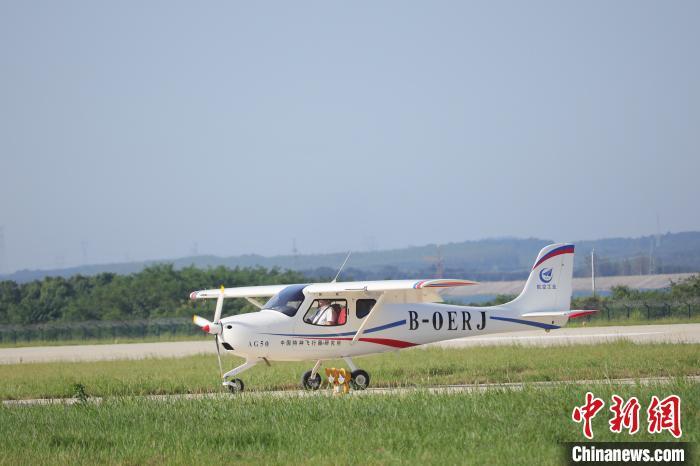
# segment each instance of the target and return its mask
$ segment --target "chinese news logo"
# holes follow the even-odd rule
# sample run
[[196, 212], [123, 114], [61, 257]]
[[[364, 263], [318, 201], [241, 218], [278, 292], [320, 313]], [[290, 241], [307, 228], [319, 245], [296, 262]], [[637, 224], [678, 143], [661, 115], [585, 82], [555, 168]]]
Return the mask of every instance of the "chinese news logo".
[[[651, 399], [646, 411], [647, 425], [647, 431], [652, 434], [668, 431], [676, 438], [680, 438], [682, 434], [681, 423], [681, 399], [676, 395], [671, 395], [661, 400], [655, 394]], [[612, 417], [608, 422], [611, 433], [620, 433], [626, 429], [632, 436], [640, 430], [640, 417], [641, 405], [637, 397], [632, 397], [625, 401], [622, 397], [612, 394], [612, 403], [609, 409], [612, 413]], [[586, 392], [585, 403], [574, 408], [571, 416], [573, 421], [582, 424], [583, 435], [589, 439], [593, 439], [592, 420], [605, 407], [605, 402], [601, 399], [594, 396], [592, 392]]]

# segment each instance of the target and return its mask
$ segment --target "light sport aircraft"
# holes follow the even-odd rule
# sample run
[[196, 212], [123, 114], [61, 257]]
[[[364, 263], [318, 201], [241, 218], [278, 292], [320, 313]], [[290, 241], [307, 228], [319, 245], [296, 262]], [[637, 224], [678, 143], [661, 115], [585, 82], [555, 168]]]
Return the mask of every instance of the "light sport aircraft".
[[[365, 389], [371, 380], [369, 374], [355, 365], [351, 357], [407, 348], [450, 339], [537, 328], [547, 331], [564, 326], [569, 319], [596, 312], [570, 310], [574, 249], [573, 244], [551, 244], [540, 251], [521, 294], [509, 303], [488, 307], [475, 307], [441, 304], [440, 292], [456, 287], [476, 285], [473, 281], [444, 279], [341, 282], [225, 288], [191, 292], [191, 300], [217, 299], [213, 322], [195, 315], [192, 322], [215, 337], [220, 370], [224, 386], [234, 393], [244, 390], [244, 383], [236, 376], [262, 361], [316, 361], [312, 368], [302, 375], [302, 387], [315, 390], [321, 386], [319, 367], [324, 360], [343, 358], [351, 369], [351, 384], [356, 389]], [[224, 298], [244, 298], [261, 309], [257, 312], [220, 318]], [[219, 343], [229, 352], [245, 359], [245, 363], [225, 373], [221, 367]], [[255, 298], [270, 297], [264, 305]]]

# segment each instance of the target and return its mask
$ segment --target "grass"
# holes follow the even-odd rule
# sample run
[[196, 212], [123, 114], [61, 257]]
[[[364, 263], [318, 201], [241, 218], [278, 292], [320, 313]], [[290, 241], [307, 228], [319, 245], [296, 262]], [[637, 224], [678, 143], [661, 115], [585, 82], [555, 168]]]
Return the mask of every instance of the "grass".
[[191, 335], [182, 335], [162, 334], [161, 336], [139, 337], [119, 337], [78, 339], [56, 340], [20, 340], [15, 343], [7, 341], [0, 342], [0, 348], [34, 347], [45, 346], [63, 346], [78, 345], [117, 344], [140, 343], [170, 342], [183, 341], [202, 341], [212, 338], [201, 332]]
[[[111, 399], [99, 405], [87, 404], [0, 408], [0, 464], [289, 464], [529, 464], [544, 465], [565, 463], [561, 442], [584, 440], [580, 426], [569, 419], [573, 407], [582, 404], [588, 387], [580, 384], [546, 389], [527, 388], [522, 391], [492, 390], [483, 393], [435, 395], [419, 391], [406, 395], [286, 398], [245, 396], [199, 400], [156, 401], [135, 398]], [[640, 416], [642, 430], [632, 438], [628, 433], [613, 434], [607, 429], [608, 407], [613, 392], [625, 398], [637, 396], [645, 409], [652, 395], [663, 397], [673, 393], [682, 397], [683, 440], [697, 442], [700, 436], [700, 385], [679, 380], [672, 383], [654, 386], [596, 386], [593, 393], [606, 401], [606, 408], [592, 421], [596, 441], [674, 441], [669, 433], [647, 434], [645, 415]]]
[[[617, 341], [603, 344], [544, 347], [507, 346], [462, 348], [418, 348], [355, 359], [356, 364], [370, 373], [372, 386], [427, 386], [441, 384], [630, 378], [664, 376], [700, 375], [700, 344], [637, 344], [625, 341]], [[109, 396], [211, 392], [221, 390], [217, 362], [212, 354], [181, 358], [85, 362], [40, 363], [0, 365], [0, 399], [15, 399], [74, 396], [76, 384], [81, 384], [89, 396]], [[297, 389], [301, 374], [312, 366], [308, 363], [274, 363], [271, 368], [261, 364], [241, 375], [248, 390]], [[224, 368], [240, 365], [241, 359], [225, 356]], [[332, 361], [323, 365], [344, 367], [344, 362]]]
[[651, 319], [647, 319], [639, 316], [631, 315], [629, 319], [625, 317], [615, 316], [608, 321], [605, 311], [601, 310], [597, 315], [589, 319], [585, 318], [573, 319], [568, 322], [566, 327], [596, 327], [619, 326], [652, 325], [664, 325], [687, 324], [700, 323], [700, 314], [697, 313], [690, 318], [686, 317], [667, 317]]

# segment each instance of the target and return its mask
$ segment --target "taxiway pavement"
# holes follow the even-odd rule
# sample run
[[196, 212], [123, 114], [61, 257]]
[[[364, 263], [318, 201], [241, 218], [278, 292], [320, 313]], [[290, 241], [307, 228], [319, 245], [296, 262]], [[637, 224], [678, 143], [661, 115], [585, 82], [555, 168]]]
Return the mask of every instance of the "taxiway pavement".
[[[682, 343], [700, 343], [700, 323], [692, 324], [621, 326], [564, 328], [547, 333], [542, 330], [532, 330], [502, 334], [468, 337], [432, 344], [433, 346], [450, 347], [463, 347], [517, 344], [539, 346], [593, 344], [618, 340], [627, 340], [638, 343], [657, 343], [661, 342]], [[212, 338], [202, 341], [191, 341], [144, 343], [56, 346], [5, 348], [0, 348], [0, 364], [32, 363], [66, 361], [89, 361], [177, 357], [183, 357], [198, 354], [215, 354], [215, 345]]]

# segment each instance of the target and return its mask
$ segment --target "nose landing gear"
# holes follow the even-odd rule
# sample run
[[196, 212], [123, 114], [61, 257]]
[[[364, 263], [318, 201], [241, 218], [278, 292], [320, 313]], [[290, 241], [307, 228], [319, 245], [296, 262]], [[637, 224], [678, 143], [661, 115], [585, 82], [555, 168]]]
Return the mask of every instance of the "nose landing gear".
[[243, 364], [222, 375], [223, 381], [222, 385], [228, 388], [230, 392], [234, 394], [238, 393], [243, 392], [244, 388], [244, 384], [242, 380], [238, 378], [231, 378], [254, 366], [260, 361], [257, 360], [245, 360], [247, 361]]
[[232, 394], [234, 394], [239, 393], [244, 391], [244, 384], [242, 380], [238, 378], [231, 379], [233, 380], [223, 382], [223, 385], [227, 387]]

